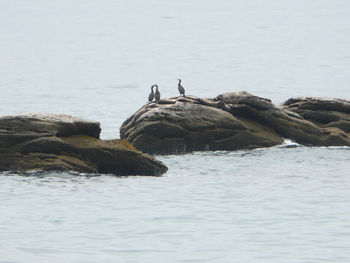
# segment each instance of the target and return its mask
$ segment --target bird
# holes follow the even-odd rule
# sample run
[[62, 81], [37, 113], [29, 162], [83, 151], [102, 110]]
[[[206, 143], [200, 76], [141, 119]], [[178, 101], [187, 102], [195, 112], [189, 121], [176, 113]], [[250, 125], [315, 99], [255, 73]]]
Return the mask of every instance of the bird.
[[160, 98], [160, 93], [158, 89], [158, 85], [155, 84], [154, 87], [155, 85], [156, 89], [154, 96], [155, 96], [155, 101], [158, 102], [159, 102]]
[[154, 93], [153, 89], [154, 85], [152, 85], [151, 88], [151, 93], [149, 95], [148, 100], [149, 102], [153, 101], [154, 97]]
[[179, 83], [178, 84], [178, 88], [180, 95], [185, 96], [185, 90], [183, 86], [181, 84], [181, 79], [178, 79]]

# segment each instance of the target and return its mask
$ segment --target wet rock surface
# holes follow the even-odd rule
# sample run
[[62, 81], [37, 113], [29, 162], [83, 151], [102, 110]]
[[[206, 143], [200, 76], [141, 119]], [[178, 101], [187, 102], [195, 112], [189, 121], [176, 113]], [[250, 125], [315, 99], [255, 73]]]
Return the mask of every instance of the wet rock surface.
[[0, 171], [19, 171], [40, 170], [49, 171], [53, 170], [58, 171], [73, 171], [89, 173], [109, 173], [119, 175], [147, 175], [156, 176], [166, 172], [167, 167], [160, 162], [149, 156], [140, 152], [127, 142], [120, 140], [100, 140], [99, 135], [101, 130], [98, 122], [86, 120], [66, 115], [48, 114], [20, 114], [0, 117]]
[[[145, 105], [125, 121], [120, 129], [121, 138], [128, 141], [143, 151], [149, 153], [165, 154], [211, 150], [232, 150], [274, 146], [282, 143], [286, 137], [300, 144], [318, 146], [350, 146], [349, 127], [349, 114], [348, 101], [327, 99], [311, 98], [302, 102], [298, 99], [291, 99], [280, 106], [273, 105], [271, 100], [259, 97], [246, 92], [234, 92], [219, 95], [212, 99], [204, 99], [192, 96], [170, 98], [162, 100], [158, 103], [152, 102]], [[318, 122], [316, 118], [327, 119], [327, 123]]]

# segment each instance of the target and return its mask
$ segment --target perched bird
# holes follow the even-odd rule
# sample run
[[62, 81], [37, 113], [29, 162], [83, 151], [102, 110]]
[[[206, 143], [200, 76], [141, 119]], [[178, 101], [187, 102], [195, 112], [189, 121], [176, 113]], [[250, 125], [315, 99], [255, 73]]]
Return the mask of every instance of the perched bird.
[[154, 85], [152, 85], [151, 88], [151, 93], [149, 95], [148, 100], [149, 102], [153, 101], [154, 97], [154, 93], [153, 89]]
[[185, 90], [183, 86], [181, 84], [181, 79], [178, 79], [179, 83], [178, 84], [178, 89], [180, 93], [180, 95], [185, 96]]
[[155, 84], [154, 87], [155, 85], [156, 89], [154, 96], [155, 96], [155, 101], [158, 102], [159, 102], [160, 98], [160, 93], [158, 89], [158, 85]]

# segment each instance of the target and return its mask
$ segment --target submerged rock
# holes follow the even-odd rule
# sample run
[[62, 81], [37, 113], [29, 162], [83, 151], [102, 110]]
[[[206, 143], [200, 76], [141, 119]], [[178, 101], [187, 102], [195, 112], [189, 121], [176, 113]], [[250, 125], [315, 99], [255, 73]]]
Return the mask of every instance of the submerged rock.
[[128, 143], [121, 140], [100, 140], [99, 135], [101, 130], [98, 122], [86, 120], [65, 115], [49, 114], [23, 114], [19, 115], [4, 116], [0, 118], [0, 171], [10, 170], [15, 171], [41, 170], [74, 171], [90, 173], [110, 173], [118, 175], [160, 175], [168, 169], [160, 162], [151, 157], [140, 152]]
[[120, 130], [121, 138], [128, 141], [144, 152], [163, 154], [210, 150], [233, 150], [245, 148], [247, 149], [272, 146], [283, 143], [285, 137], [291, 139], [301, 144], [321, 146], [342, 145], [350, 145], [350, 140], [347, 128], [341, 129], [339, 127], [348, 127], [347, 122], [349, 115], [345, 110], [347, 106], [343, 106], [343, 112], [336, 112], [340, 122], [338, 126], [322, 125], [304, 116], [286, 104], [280, 107], [273, 105], [271, 100], [259, 97], [246, 92], [235, 92], [222, 94], [213, 99], [203, 99], [192, 96], [168, 98], [157, 103], [152, 102], [145, 105], [124, 122]]

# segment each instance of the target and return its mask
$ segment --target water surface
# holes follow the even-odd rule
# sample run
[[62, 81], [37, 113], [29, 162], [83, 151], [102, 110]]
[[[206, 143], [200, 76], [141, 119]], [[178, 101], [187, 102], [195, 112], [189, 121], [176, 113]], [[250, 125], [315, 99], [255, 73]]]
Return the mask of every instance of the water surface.
[[[177, 78], [182, 78], [186, 93], [203, 97], [213, 97], [224, 92], [243, 90], [271, 99], [277, 104], [293, 96], [320, 96], [350, 99], [350, 2], [343, 0], [272, 1], [266, 0], [226, 1], [222, 0], [164, 1], [157, 0], [47, 1], [0, 0], [0, 92], [0, 115], [28, 112], [61, 113], [101, 121], [103, 139], [118, 138], [121, 123], [146, 102], [151, 84], [158, 83], [163, 98], [177, 95]], [[282, 146], [250, 151], [208, 152], [157, 157], [170, 168], [163, 177], [123, 177], [61, 173], [22, 174], [2, 173], [0, 177], [0, 262], [198, 262], [264, 262], [347, 263], [350, 259], [350, 161], [350, 148], [301, 147], [290, 142]]]

